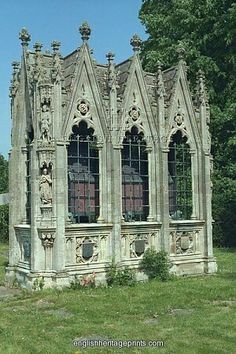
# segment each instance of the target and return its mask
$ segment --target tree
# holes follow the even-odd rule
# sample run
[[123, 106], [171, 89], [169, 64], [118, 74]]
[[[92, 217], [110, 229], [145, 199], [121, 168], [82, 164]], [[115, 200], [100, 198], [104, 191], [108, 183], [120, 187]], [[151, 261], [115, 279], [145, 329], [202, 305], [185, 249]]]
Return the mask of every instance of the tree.
[[215, 220], [214, 231], [214, 240], [216, 245], [236, 246], [236, 120], [236, 2], [228, 0], [143, 0], [139, 16], [150, 37], [144, 42], [142, 53], [143, 65], [146, 70], [155, 72], [159, 59], [163, 64], [164, 68], [174, 65], [177, 61], [176, 50], [180, 41], [186, 52], [186, 60], [189, 65], [189, 78], [191, 86], [194, 87], [196, 72], [200, 67], [205, 72], [211, 107], [212, 152], [214, 157], [213, 198], [213, 216]]
[[[7, 241], [8, 239], [8, 205], [0, 205], [0, 242]], [[7, 193], [8, 191], [8, 161], [4, 159], [4, 158], [0, 153], [0, 193]]]

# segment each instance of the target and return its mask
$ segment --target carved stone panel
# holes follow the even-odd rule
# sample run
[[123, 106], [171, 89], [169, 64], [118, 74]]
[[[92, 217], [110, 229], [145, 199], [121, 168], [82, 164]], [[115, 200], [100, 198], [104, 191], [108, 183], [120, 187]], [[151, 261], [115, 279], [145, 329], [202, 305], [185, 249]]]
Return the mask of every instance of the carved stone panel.
[[194, 231], [173, 231], [170, 233], [171, 239], [171, 254], [180, 255], [186, 255], [193, 254], [197, 252], [197, 244], [196, 240], [198, 235], [198, 231], [196, 230], [192, 230]]
[[104, 252], [104, 242], [108, 236], [109, 235], [96, 235], [92, 236], [76, 237], [76, 263], [85, 263], [96, 262], [102, 260]]
[[138, 258], [142, 257], [144, 253], [147, 248], [152, 247], [157, 243], [157, 234], [154, 232], [147, 233], [142, 233], [136, 232], [138, 233], [124, 233], [122, 236], [122, 249], [123, 257], [126, 258]]

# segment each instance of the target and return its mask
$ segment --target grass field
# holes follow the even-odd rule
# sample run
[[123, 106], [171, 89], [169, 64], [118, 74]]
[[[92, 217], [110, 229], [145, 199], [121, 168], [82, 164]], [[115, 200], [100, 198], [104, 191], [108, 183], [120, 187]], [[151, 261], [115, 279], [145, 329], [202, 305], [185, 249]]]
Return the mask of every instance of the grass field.
[[[48, 353], [52, 354], [87, 353], [171, 353], [175, 354], [190, 353], [212, 354], [223, 353], [232, 354], [236, 352], [236, 250], [215, 250], [219, 269], [217, 275], [188, 278], [180, 278], [164, 283], [157, 282], [141, 283], [134, 287], [100, 288], [89, 290], [45, 290], [33, 293], [25, 292], [13, 298], [0, 301], [0, 353], [25, 354]], [[77, 348], [73, 346], [73, 340], [82, 338], [106, 340], [155, 340], [164, 341], [164, 347], [156, 348], [148, 348], [134, 347], [118, 349], [110, 348]], [[6, 246], [0, 245], [0, 280], [3, 280], [3, 264], [5, 260]]]

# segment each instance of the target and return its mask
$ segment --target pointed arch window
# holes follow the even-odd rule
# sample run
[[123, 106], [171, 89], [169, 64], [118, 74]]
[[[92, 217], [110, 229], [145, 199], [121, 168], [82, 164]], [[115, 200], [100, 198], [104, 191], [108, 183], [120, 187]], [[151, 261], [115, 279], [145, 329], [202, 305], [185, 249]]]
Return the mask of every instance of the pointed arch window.
[[88, 128], [86, 121], [81, 121], [79, 126], [73, 126], [73, 133], [70, 138], [70, 143], [68, 147], [68, 205], [69, 217], [73, 223], [89, 223], [96, 222], [99, 215], [99, 154], [93, 128]]
[[122, 171], [122, 212], [125, 221], [146, 221], [149, 213], [149, 200], [148, 167], [148, 155], [146, 151], [146, 144], [142, 133], [138, 133], [138, 129], [134, 126], [130, 132], [126, 132], [123, 142], [123, 148], [121, 153]]
[[168, 161], [168, 167], [169, 175], [168, 173], [169, 195], [169, 214], [173, 220], [187, 220], [191, 218], [192, 210], [192, 181], [191, 164], [191, 160], [190, 149], [186, 142], [187, 142], [186, 137], [182, 137], [180, 130], [172, 137], [172, 141], [169, 146]]

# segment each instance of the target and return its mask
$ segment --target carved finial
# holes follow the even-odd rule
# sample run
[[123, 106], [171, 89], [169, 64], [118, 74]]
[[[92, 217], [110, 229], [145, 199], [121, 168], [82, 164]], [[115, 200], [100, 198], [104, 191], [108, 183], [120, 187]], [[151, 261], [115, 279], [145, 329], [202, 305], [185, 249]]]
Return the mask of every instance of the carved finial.
[[52, 49], [54, 53], [59, 53], [61, 43], [58, 41], [53, 41], [51, 44]]
[[204, 70], [199, 69], [197, 75], [197, 99], [198, 99], [200, 104], [205, 105], [208, 107], [209, 106], [208, 97], [207, 91], [205, 85], [205, 75], [203, 71]]
[[17, 79], [17, 73], [19, 69], [20, 65], [20, 63], [16, 61], [14, 61], [13, 63], [12, 61], [13, 72], [13, 76], [11, 82], [9, 97], [12, 98], [14, 98], [16, 93], [18, 84]]
[[117, 82], [117, 74], [115, 68], [115, 66], [113, 62], [115, 55], [114, 53], [110, 52], [106, 54], [106, 57], [108, 61], [108, 85], [109, 89], [113, 91], [118, 87]]
[[113, 62], [115, 55], [114, 53], [110, 52], [109, 51], [106, 55], [107, 61], [108, 59], [108, 64], [111, 64]]
[[176, 51], [177, 51], [178, 56], [178, 60], [180, 61], [185, 59], [185, 51], [186, 53], [185, 49], [181, 43], [179, 43]]
[[142, 42], [142, 41], [138, 35], [136, 34], [131, 38], [130, 43], [133, 48], [134, 53], [135, 52], [138, 52], [140, 49]]
[[36, 53], [37, 53], [41, 52], [42, 46], [42, 44], [38, 42], [36, 42], [33, 47], [34, 47]]
[[197, 77], [199, 81], [202, 80], [204, 81], [205, 79], [205, 75], [203, 70], [201, 69], [199, 69], [197, 75]]
[[21, 32], [19, 34], [19, 38], [21, 41], [21, 43], [23, 47], [27, 47], [29, 42], [30, 42], [31, 38], [31, 37], [26, 28], [22, 28]]
[[87, 22], [83, 22], [81, 26], [79, 27], [79, 31], [81, 35], [81, 37], [84, 42], [88, 40], [89, 38], [91, 33], [91, 29]]
[[163, 79], [162, 72], [162, 63], [159, 61], [157, 61], [157, 94], [159, 98], [163, 98], [166, 95], [165, 90]]
[[16, 74], [17, 70], [18, 71], [20, 64], [19, 62], [15, 61], [13, 63], [12, 61], [13, 73], [14, 74]]
[[161, 61], [158, 60], [157, 63], [157, 70], [158, 72], [162, 70], [162, 65]]

